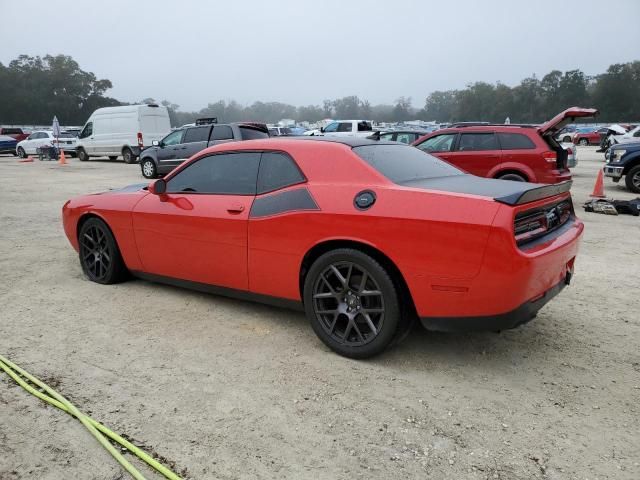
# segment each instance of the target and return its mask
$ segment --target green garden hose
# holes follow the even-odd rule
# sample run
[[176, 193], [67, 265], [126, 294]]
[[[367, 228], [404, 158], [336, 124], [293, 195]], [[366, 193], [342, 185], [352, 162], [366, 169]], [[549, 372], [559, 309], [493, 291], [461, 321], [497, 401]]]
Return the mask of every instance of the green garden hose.
[[[19, 367], [0, 354], [0, 369], [4, 370], [8, 375], [27, 391], [48, 403], [68, 413], [78, 419], [100, 443], [122, 466], [135, 480], [145, 480], [145, 478], [130, 462], [125, 459], [107, 439], [107, 437], [119, 444], [170, 480], [181, 480], [179, 476], [158, 462], [145, 452], [92, 418], [82, 413], [64, 397], [40, 380]], [[40, 392], [28, 383], [25, 379], [40, 388], [46, 393]]]

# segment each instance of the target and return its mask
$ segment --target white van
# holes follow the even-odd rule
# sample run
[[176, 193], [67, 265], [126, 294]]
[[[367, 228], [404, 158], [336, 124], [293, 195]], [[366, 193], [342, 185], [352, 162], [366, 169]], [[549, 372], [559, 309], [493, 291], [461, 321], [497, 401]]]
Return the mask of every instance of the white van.
[[85, 161], [92, 157], [107, 156], [113, 161], [121, 154], [126, 163], [133, 163], [145, 147], [151, 146], [153, 141], [162, 139], [171, 129], [168, 111], [166, 107], [153, 104], [135, 105], [102, 108], [95, 110], [84, 126], [78, 138], [76, 146], [79, 160]]

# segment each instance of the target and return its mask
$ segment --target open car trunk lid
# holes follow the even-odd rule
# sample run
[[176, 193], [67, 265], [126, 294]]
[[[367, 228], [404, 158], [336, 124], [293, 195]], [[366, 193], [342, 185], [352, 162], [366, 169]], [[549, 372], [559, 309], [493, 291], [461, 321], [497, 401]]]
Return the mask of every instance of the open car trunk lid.
[[576, 118], [589, 118], [597, 116], [600, 112], [596, 109], [575, 107], [571, 107], [560, 113], [550, 120], [538, 127], [538, 132], [544, 136], [553, 136], [561, 129], [570, 123], [574, 122]]
[[512, 206], [519, 205], [558, 195], [569, 191], [573, 181], [568, 181], [550, 185], [504, 180], [483, 178], [468, 174], [463, 174], [425, 179], [419, 179], [402, 182], [401, 185], [414, 188], [477, 195], [492, 198], [498, 202]]

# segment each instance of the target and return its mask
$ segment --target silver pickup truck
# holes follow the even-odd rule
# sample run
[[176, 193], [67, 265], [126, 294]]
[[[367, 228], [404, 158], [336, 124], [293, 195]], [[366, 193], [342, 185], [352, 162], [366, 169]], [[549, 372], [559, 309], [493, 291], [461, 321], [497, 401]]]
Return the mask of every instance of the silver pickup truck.
[[142, 174], [145, 178], [152, 179], [156, 178], [160, 175], [166, 174], [192, 156], [208, 147], [221, 143], [233, 141], [257, 139], [269, 137], [269, 133], [266, 125], [259, 123], [245, 122], [221, 124], [199, 120], [193, 125], [184, 126], [171, 132], [160, 141], [154, 141], [152, 146], [143, 150], [140, 155], [140, 163]]

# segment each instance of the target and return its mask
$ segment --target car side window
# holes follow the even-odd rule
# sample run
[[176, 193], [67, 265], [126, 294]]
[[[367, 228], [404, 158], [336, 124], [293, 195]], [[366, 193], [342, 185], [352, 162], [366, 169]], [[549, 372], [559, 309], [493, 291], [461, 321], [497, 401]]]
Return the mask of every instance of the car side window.
[[90, 122], [85, 125], [85, 126], [79, 136], [79, 138], [86, 138], [92, 135], [93, 131], [93, 124], [94, 123]]
[[380, 135], [380, 139], [382, 140], [391, 141], [393, 140], [394, 133], [388, 133]]
[[227, 125], [217, 125], [213, 127], [212, 140], [226, 140], [233, 139], [233, 132], [231, 127]]
[[265, 138], [269, 138], [268, 131], [264, 131], [259, 129], [245, 126], [240, 126], [239, 129], [243, 140], [261, 139]]
[[239, 152], [237, 153], [224, 153], [205, 156], [190, 164], [167, 181], [167, 193], [175, 193], [225, 194], [232, 195], [256, 195], [257, 177], [261, 154], [257, 152]]
[[165, 146], [170, 146], [182, 143], [182, 139], [184, 132], [184, 130], [178, 130], [171, 133], [165, 137], [162, 141], [162, 145]]
[[504, 150], [536, 149], [536, 147], [534, 143], [527, 136], [523, 134], [511, 133], [497, 133], [503, 151]]
[[258, 194], [270, 192], [282, 188], [300, 183], [306, 180], [298, 167], [293, 160], [288, 155], [278, 152], [263, 152], [261, 158], [258, 179], [257, 192]]
[[[358, 131], [371, 131], [373, 130], [372, 126], [369, 122], [365, 121], [361, 121], [360, 123], [359, 121], [357, 127]], [[348, 128], [351, 129], [351, 127]]]
[[462, 133], [460, 139], [457, 149], [459, 151], [474, 151], [497, 150], [499, 149], [496, 138], [494, 133]]
[[636, 137], [640, 137], [640, 130], [637, 130], [634, 134], [633, 136]]
[[209, 131], [211, 127], [207, 126], [202, 127], [188, 128], [185, 133], [182, 143], [207, 142], [209, 137]]
[[338, 129], [338, 124], [337, 122], [333, 122], [331, 123], [325, 127], [324, 132], [336, 132]]
[[452, 133], [448, 134], [443, 134], [432, 137], [415, 146], [419, 149], [429, 153], [436, 152], [447, 152], [451, 150], [452, 146], [457, 135], [457, 133]]
[[412, 134], [408, 133], [398, 133], [396, 141], [408, 144], [414, 141], [414, 138]]
[[337, 132], [351, 132], [352, 130], [352, 124], [349, 122], [340, 122], [338, 125]]

